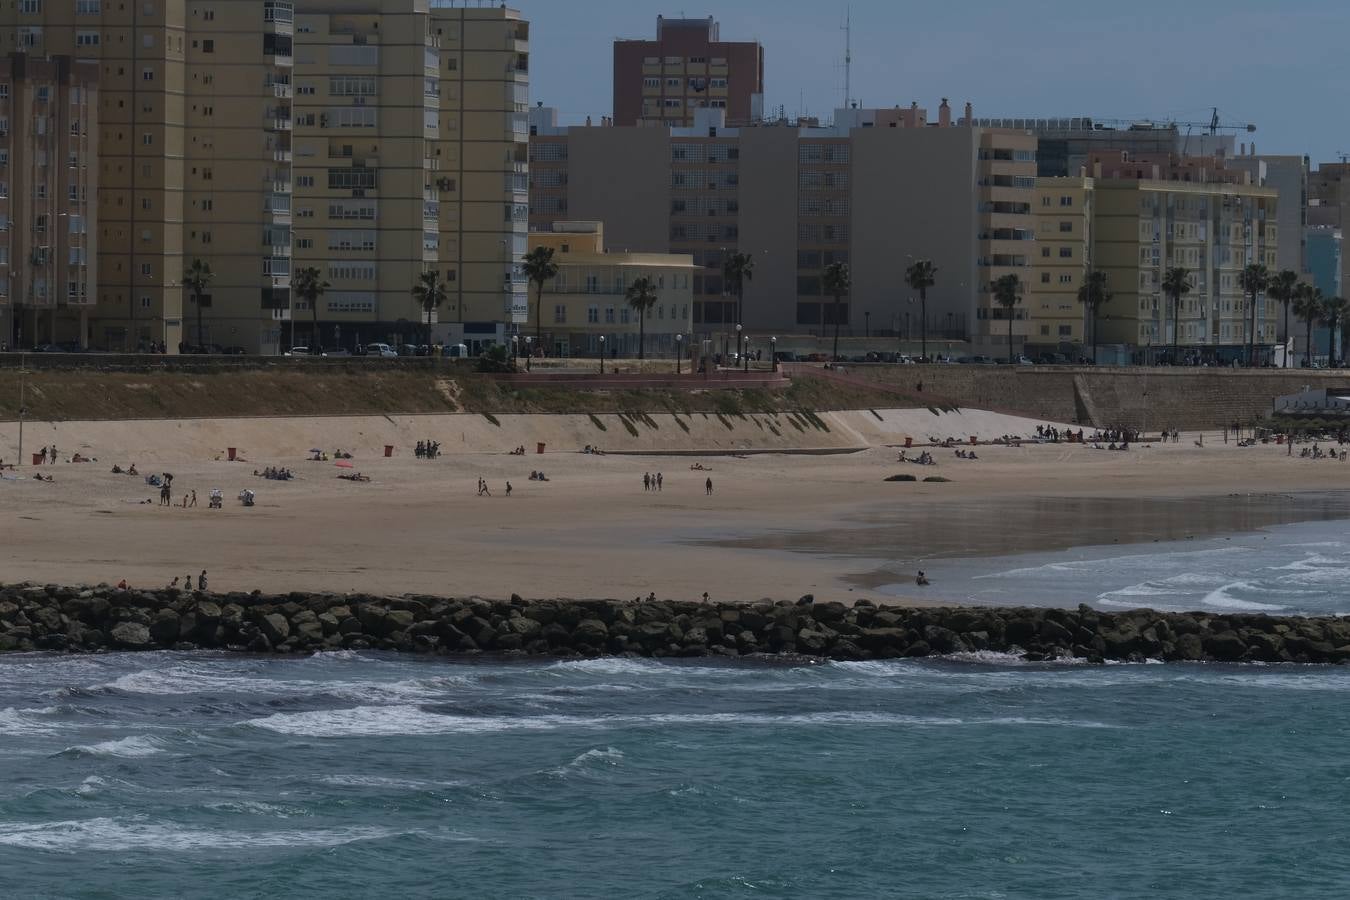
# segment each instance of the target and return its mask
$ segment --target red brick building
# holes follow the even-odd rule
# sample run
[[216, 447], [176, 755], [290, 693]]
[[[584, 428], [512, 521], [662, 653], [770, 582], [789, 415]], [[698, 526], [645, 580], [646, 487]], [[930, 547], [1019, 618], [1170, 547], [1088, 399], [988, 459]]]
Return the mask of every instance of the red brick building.
[[630, 126], [644, 120], [676, 127], [692, 126], [695, 110], [702, 108], [725, 108], [728, 124], [743, 123], [760, 117], [763, 91], [764, 50], [757, 42], [721, 42], [719, 24], [713, 19], [667, 19], [658, 15], [656, 40], [621, 40], [614, 43], [614, 125]]

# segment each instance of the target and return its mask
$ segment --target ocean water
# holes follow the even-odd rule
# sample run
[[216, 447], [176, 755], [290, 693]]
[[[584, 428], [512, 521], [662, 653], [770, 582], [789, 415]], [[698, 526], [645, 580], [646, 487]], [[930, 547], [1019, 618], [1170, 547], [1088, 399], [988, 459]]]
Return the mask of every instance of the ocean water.
[[[1084, 603], [1106, 610], [1146, 607], [1171, 611], [1264, 612], [1273, 614], [1348, 615], [1350, 606], [1350, 521], [1338, 520], [1275, 526], [1257, 532], [1198, 540], [1079, 547], [1060, 551], [971, 559], [937, 559], [919, 562], [934, 583], [922, 595], [935, 599], [981, 605], [1075, 606]], [[913, 583], [900, 583], [885, 589], [901, 596], [916, 596]]]
[[5, 896], [29, 898], [368, 897], [652, 898], [789, 897], [1060, 898], [1341, 897], [1350, 878], [1350, 762], [1350, 669], [1300, 667], [1028, 665], [1000, 657], [811, 665], [671, 663], [621, 660], [472, 664], [349, 652], [297, 659], [153, 652], [81, 657], [11, 655], [0, 658], [0, 862]]

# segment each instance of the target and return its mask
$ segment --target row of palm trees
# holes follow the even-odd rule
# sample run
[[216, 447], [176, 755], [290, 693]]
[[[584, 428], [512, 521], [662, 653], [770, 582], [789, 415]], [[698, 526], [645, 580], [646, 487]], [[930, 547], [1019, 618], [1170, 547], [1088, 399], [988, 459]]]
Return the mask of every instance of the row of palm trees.
[[[331, 285], [325, 280], [317, 267], [304, 267], [294, 272], [291, 281], [291, 290], [295, 297], [307, 303], [312, 312], [312, 348], [317, 352], [320, 342], [318, 323], [318, 300]], [[183, 275], [183, 285], [190, 293], [197, 310], [197, 345], [204, 346], [203, 310], [213, 304], [207, 291], [215, 276], [210, 264], [200, 259], [194, 259]], [[426, 343], [431, 343], [431, 313], [448, 301], [448, 291], [438, 271], [429, 270], [422, 273], [412, 290], [412, 294], [422, 310], [425, 320]]]

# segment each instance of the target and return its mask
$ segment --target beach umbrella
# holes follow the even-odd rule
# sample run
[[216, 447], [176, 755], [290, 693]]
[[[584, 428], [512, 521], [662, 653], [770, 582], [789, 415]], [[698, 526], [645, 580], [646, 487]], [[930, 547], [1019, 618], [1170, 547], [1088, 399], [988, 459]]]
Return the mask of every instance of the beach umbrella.
[[353, 467], [353, 463], [347, 460], [340, 460], [335, 463], [336, 467], [349, 469]]

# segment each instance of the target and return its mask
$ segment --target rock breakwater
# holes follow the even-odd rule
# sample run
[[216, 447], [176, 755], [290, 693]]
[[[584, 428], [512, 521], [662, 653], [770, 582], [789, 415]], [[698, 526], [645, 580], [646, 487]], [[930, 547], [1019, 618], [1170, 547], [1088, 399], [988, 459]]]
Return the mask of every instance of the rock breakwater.
[[731, 657], [783, 654], [845, 660], [912, 658], [984, 651], [1019, 654], [1031, 661], [1076, 657], [1090, 662], [1159, 660], [1178, 661], [1350, 663], [1350, 619], [1283, 617], [1243, 614], [1167, 613], [1145, 610], [1107, 613], [1090, 608], [912, 608], [816, 601], [809, 595], [799, 600], [740, 604], [669, 601], [497, 600], [290, 593], [273, 595], [11, 585], [0, 587], [0, 651], [100, 652], [109, 650], [208, 649], [300, 654], [339, 649], [373, 649], [441, 655], [492, 654], [568, 656]]

